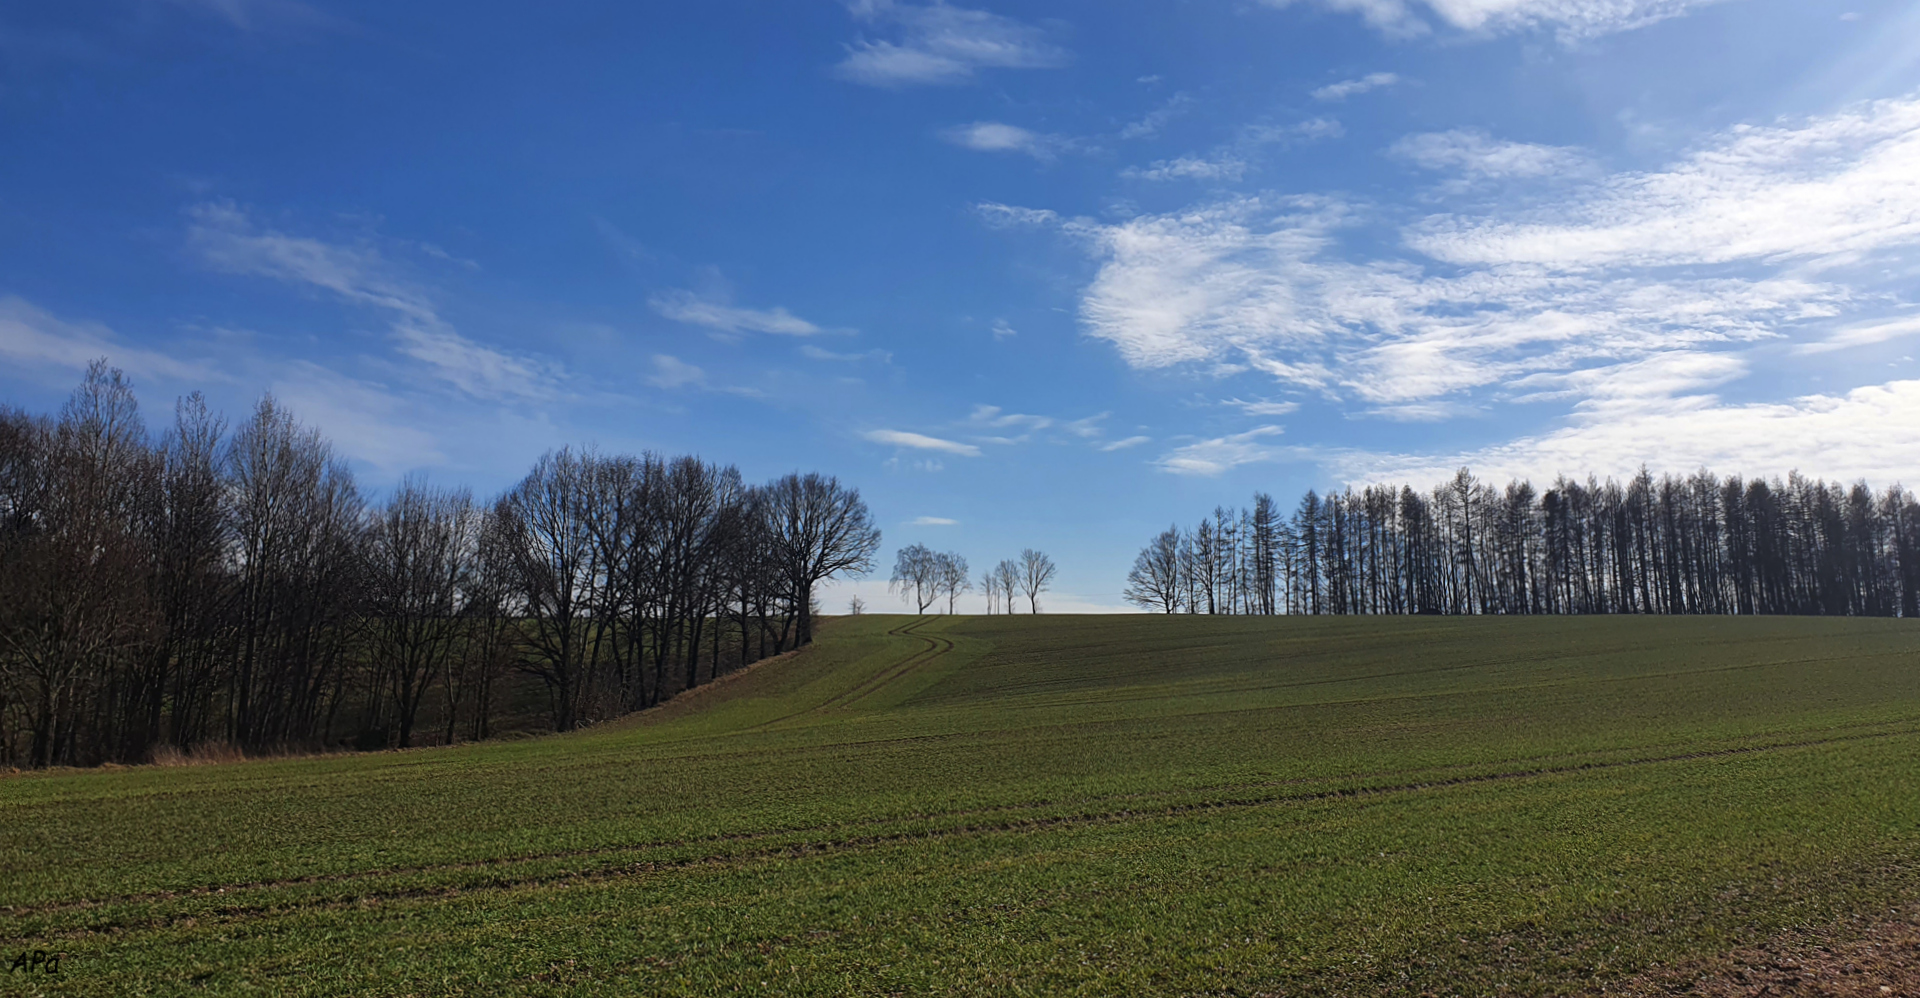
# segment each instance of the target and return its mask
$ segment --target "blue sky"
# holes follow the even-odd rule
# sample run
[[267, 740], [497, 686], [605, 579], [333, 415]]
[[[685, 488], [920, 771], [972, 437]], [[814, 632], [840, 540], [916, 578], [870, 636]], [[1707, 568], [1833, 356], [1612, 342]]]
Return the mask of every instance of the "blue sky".
[[[1859, 0], [1182, 0], [1163, 4], [830, 2], [663, 4], [348, 3], [331, 0], [81, 0], [0, 11], [0, 399], [50, 411], [94, 355], [128, 369], [157, 425], [178, 394], [198, 387], [234, 416], [269, 389], [329, 435], [375, 494], [410, 471], [486, 494], [510, 485], [543, 450], [565, 444], [697, 453], [761, 479], [797, 467], [833, 472], [863, 489], [893, 548], [919, 541], [985, 565], [1035, 545], [1062, 565], [1054, 610], [1112, 607], [1134, 551], [1154, 530], [1267, 490], [1289, 503], [1305, 488], [1380, 480], [1429, 484], [1464, 462], [1491, 478], [1711, 468], [1919, 483], [1920, 3]], [[893, 608], [880, 579], [835, 591]]]

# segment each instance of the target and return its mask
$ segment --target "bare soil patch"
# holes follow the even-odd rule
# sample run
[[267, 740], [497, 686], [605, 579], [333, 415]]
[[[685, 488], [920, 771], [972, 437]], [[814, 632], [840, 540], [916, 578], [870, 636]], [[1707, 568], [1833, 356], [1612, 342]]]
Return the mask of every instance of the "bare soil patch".
[[1716, 957], [1650, 972], [1602, 993], [1635, 998], [1658, 996], [1699, 996], [1703, 998], [1753, 998], [1757, 996], [1792, 996], [1798, 998], [1920, 998], [1920, 905], [1879, 923], [1851, 922], [1833, 926], [1823, 931], [1788, 934]]

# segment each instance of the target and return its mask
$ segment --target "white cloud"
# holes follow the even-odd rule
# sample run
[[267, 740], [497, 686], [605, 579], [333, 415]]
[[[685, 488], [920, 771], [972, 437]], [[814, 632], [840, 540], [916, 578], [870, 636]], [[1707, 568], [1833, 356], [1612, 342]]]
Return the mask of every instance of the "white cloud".
[[1193, 103], [1192, 98], [1182, 92], [1170, 98], [1160, 106], [1150, 111], [1139, 120], [1125, 125], [1119, 132], [1119, 138], [1128, 140], [1154, 137], [1168, 123], [1181, 114]]
[[560, 372], [548, 363], [479, 344], [462, 335], [440, 317], [427, 291], [399, 276], [398, 269], [371, 245], [347, 246], [259, 227], [241, 208], [229, 202], [213, 202], [189, 208], [188, 246], [208, 266], [230, 273], [267, 277], [291, 284], [320, 288], [350, 303], [391, 313], [391, 334], [399, 353], [425, 364], [437, 376], [470, 395], [487, 400], [551, 398], [557, 388]]
[[1110, 416], [1111, 412], [1102, 412], [1097, 414], [1064, 423], [1061, 428], [1072, 435], [1086, 439], [1100, 436], [1103, 432], [1099, 424]]
[[1348, 97], [1391, 86], [1399, 82], [1399, 75], [1389, 72], [1375, 72], [1359, 78], [1340, 82], [1321, 87], [1313, 91], [1311, 96], [1320, 101], [1342, 101]]
[[1164, 471], [1176, 474], [1200, 476], [1215, 476], [1240, 465], [1274, 460], [1280, 456], [1280, 450], [1261, 444], [1262, 439], [1281, 434], [1284, 430], [1278, 426], [1266, 425], [1236, 434], [1201, 441], [1176, 448], [1154, 462]]
[[943, 452], [960, 456], [977, 457], [981, 452], [977, 446], [911, 432], [890, 430], [872, 430], [860, 434], [865, 439], [872, 442], [899, 447]]
[[1056, 159], [1058, 152], [1070, 144], [1057, 136], [1043, 135], [1017, 126], [996, 122], [981, 121], [948, 129], [940, 133], [946, 141], [975, 151], [1021, 153], [1043, 161]]
[[1410, 135], [1397, 142], [1390, 150], [1392, 154], [1429, 170], [1457, 172], [1469, 177], [1503, 179], [1560, 176], [1579, 177], [1592, 173], [1592, 164], [1586, 155], [1575, 149], [1527, 143], [1495, 140], [1482, 130], [1463, 129], [1445, 132]]
[[1103, 452], [1113, 452], [1131, 448], [1151, 441], [1152, 437], [1141, 435], [1135, 435], [1101, 445], [1096, 449]]
[[891, 352], [877, 348], [869, 351], [854, 353], [845, 353], [829, 351], [810, 343], [801, 346], [800, 351], [802, 355], [810, 359], [828, 361], [849, 362], [874, 361], [888, 365], [892, 360]]
[[1337, 138], [1345, 135], [1345, 128], [1338, 119], [1321, 116], [1285, 125], [1265, 124], [1250, 126], [1242, 130], [1237, 145], [1243, 149], [1273, 144], [1286, 145]]
[[1009, 338], [1018, 335], [1017, 331], [1007, 323], [1005, 319], [996, 319], [991, 329], [992, 334], [996, 340]]
[[706, 327], [724, 333], [757, 332], [780, 335], [809, 336], [826, 332], [822, 327], [792, 314], [784, 307], [762, 310], [738, 307], [700, 297], [689, 291], [674, 291], [652, 296], [648, 304], [656, 313], [673, 320]]
[[1243, 412], [1249, 415], [1275, 416], [1288, 414], [1298, 410], [1300, 406], [1299, 402], [1287, 401], [1276, 402], [1268, 400], [1247, 401], [1236, 397], [1223, 400], [1222, 404], [1238, 408]]
[[[1061, 228], [1086, 240], [1101, 267], [1081, 298], [1081, 319], [1091, 336], [1109, 341], [1137, 368], [1201, 363], [1252, 368], [1303, 387], [1352, 395], [1397, 418], [1433, 418], [1440, 397], [1661, 353], [1776, 338], [1859, 308], [1873, 297], [1835, 279], [1845, 251], [1892, 250], [1920, 240], [1920, 101], [1872, 104], [1792, 128], [1732, 129], [1672, 170], [1604, 179], [1572, 190], [1548, 208], [1429, 217], [1402, 230], [1406, 245], [1434, 259], [1352, 255], [1343, 242], [1374, 213], [1326, 198], [1232, 198], [1109, 224], [1078, 222]], [[1454, 134], [1408, 152], [1468, 169], [1519, 174], [1566, 164], [1565, 152]], [[1903, 327], [1869, 323], [1833, 340], [1897, 335]], [[1818, 260], [1822, 268], [1786, 270], [1795, 258]]]
[[155, 351], [141, 349], [122, 343], [107, 326], [97, 323], [64, 321], [17, 296], [0, 297], [0, 355], [17, 365], [52, 367], [65, 373], [84, 370], [92, 361], [105, 356], [111, 364], [136, 377], [158, 377], [190, 382], [213, 380], [217, 377], [206, 364], [182, 361]]
[[932, 516], [919, 516], [908, 522], [910, 526], [951, 526], [958, 525], [958, 520], [949, 518]]
[[1050, 417], [1036, 415], [1004, 412], [1000, 407], [982, 404], [977, 404], [969, 416], [968, 421], [977, 426], [1000, 429], [1011, 428], [1024, 428], [1030, 430], [1044, 429], [1053, 425], [1056, 421]]
[[973, 208], [987, 226], [996, 228], [1037, 227], [1050, 225], [1060, 221], [1058, 213], [1049, 209], [1034, 209], [1008, 205], [996, 202], [979, 202]]
[[[1421, 9], [1455, 29], [1484, 35], [1552, 28], [1564, 43], [1642, 27], [1721, 0], [1315, 0], [1319, 5], [1335, 11], [1357, 14], [1372, 26], [1391, 36], [1406, 37], [1424, 34], [1432, 29], [1420, 13]], [[1265, 0], [1271, 6], [1287, 8], [1300, 0]]]
[[345, 376], [307, 361], [293, 361], [272, 380], [273, 396], [303, 421], [320, 429], [341, 454], [367, 463], [390, 475], [448, 462], [435, 436], [410, 424], [409, 404], [383, 385]]
[[1869, 322], [1846, 326], [1835, 331], [1822, 341], [1801, 346], [1799, 352], [1808, 354], [1829, 352], [1846, 348], [1883, 342], [1902, 337], [1920, 334], [1920, 316], [1908, 316], [1902, 318]]
[[1226, 157], [1212, 160], [1190, 156], [1167, 160], [1156, 161], [1148, 167], [1130, 167], [1122, 171], [1122, 176], [1131, 179], [1158, 181], [1182, 179], [1201, 180], [1240, 180], [1248, 170], [1247, 163], [1236, 158]]
[[1878, 101], [1796, 124], [1735, 128], [1705, 144], [1700, 151], [1666, 170], [1613, 176], [1573, 203], [1540, 210], [1532, 216], [1516, 220], [1444, 216], [1430, 220], [1409, 234], [1411, 246], [1437, 259], [1465, 265], [1527, 264], [1566, 269], [1612, 266], [1660, 266], [1802, 259], [1837, 263], [1920, 240], [1920, 98]]
[[848, 6], [854, 18], [890, 32], [892, 39], [860, 40], [848, 46], [848, 55], [834, 70], [842, 79], [867, 85], [889, 87], [931, 84], [955, 84], [970, 81], [981, 68], [1052, 68], [1066, 64], [1067, 53], [1047, 41], [1040, 30], [1013, 19], [983, 11], [935, 3], [923, 6], [884, 0], [856, 0]]
[[1776, 403], [1726, 403], [1709, 394], [1585, 405], [1567, 427], [1481, 450], [1435, 458], [1422, 456], [1356, 453], [1339, 456], [1334, 463], [1350, 481], [1439, 482], [1463, 464], [1490, 481], [1526, 477], [1540, 485], [1560, 475], [1584, 479], [1588, 474], [1625, 478], [1647, 463], [1657, 471], [1687, 472], [1704, 466], [1720, 473], [1771, 477], [1797, 468], [1839, 481], [1864, 478], [1877, 483], [1912, 482], [1920, 457], [1920, 381], [1897, 381], [1857, 388], [1840, 395], [1811, 395]]
[[648, 383], [657, 387], [670, 390], [687, 386], [705, 387], [706, 381], [706, 374], [700, 367], [684, 362], [673, 356], [664, 354], [657, 354], [652, 357], [654, 373], [647, 378]]

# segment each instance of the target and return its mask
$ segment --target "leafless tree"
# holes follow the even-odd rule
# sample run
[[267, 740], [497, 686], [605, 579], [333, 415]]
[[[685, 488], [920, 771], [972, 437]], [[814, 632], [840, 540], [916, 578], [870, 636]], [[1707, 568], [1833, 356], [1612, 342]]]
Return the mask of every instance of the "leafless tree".
[[830, 476], [793, 473], [767, 485], [765, 507], [771, 543], [771, 555], [786, 583], [787, 595], [799, 617], [799, 644], [811, 644], [814, 589], [821, 581], [842, 576], [859, 577], [872, 569], [872, 558], [880, 543], [880, 531], [872, 525], [871, 516], [857, 489], [846, 487]]
[[1181, 587], [1179, 549], [1180, 533], [1177, 526], [1168, 529], [1141, 550], [1129, 574], [1123, 597], [1144, 609], [1151, 609], [1170, 614], [1175, 613], [1180, 605]]
[[850, 598], [849, 603], [849, 615], [862, 615], [865, 611], [865, 606], [864, 601], [857, 595]]
[[526, 615], [525, 639], [532, 653], [523, 666], [548, 688], [555, 729], [572, 730], [582, 721], [581, 708], [588, 681], [588, 650], [600, 636], [591, 610], [602, 575], [591, 532], [592, 511], [584, 461], [569, 448], [544, 454], [529, 475], [503, 498], [495, 509], [510, 539], [518, 609]]
[[316, 429], [303, 427], [268, 394], [235, 433], [225, 461], [233, 511], [239, 588], [237, 661], [227, 675], [227, 738], [247, 749], [309, 744], [322, 738], [342, 700], [346, 624], [355, 608], [359, 547], [363, 534], [363, 505], [350, 472], [336, 460]]
[[936, 581], [939, 589], [947, 598], [949, 615], [955, 612], [955, 604], [959, 595], [971, 589], [971, 583], [968, 577], [968, 565], [966, 559], [958, 554], [949, 552], [936, 555]]
[[1029, 601], [1031, 613], [1038, 614], [1038, 595], [1049, 588], [1058, 570], [1046, 554], [1030, 548], [1023, 550], [1019, 565], [1019, 585]]
[[1015, 612], [1015, 600], [1020, 587], [1021, 572], [1019, 563], [1009, 559], [1003, 559], [994, 567], [993, 574], [1005, 610], [1009, 615]]
[[447, 667], [467, 623], [461, 616], [461, 600], [469, 584], [477, 539], [477, 520], [469, 493], [434, 489], [412, 479], [403, 482], [378, 513], [368, 537], [363, 618], [372, 664], [392, 698], [395, 745], [410, 747], [419, 710], [430, 685]]
[[996, 613], [999, 602], [1000, 589], [997, 576], [993, 568], [983, 569], [977, 584], [986, 599], [988, 615]]
[[938, 599], [941, 579], [939, 555], [919, 543], [898, 550], [888, 590], [897, 593], [915, 604], [917, 613], [925, 613], [928, 606]]

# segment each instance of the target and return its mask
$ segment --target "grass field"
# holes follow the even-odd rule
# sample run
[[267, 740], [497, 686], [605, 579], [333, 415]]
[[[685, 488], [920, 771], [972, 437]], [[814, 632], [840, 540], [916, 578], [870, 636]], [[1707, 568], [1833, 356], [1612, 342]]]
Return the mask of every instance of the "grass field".
[[1920, 625], [1896, 620], [1661, 618], [1450, 619], [864, 616], [829, 623], [816, 646], [632, 719], [569, 736], [406, 752], [176, 768], [30, 774], [0, 779], [0, 951], [64, 951], [59, 976], [0, 975], [0, 993], [77, 994], [1547, 994], [1599, 992], [1645, 970], [1789, 932], [1882, 919], [1920, 894]]

